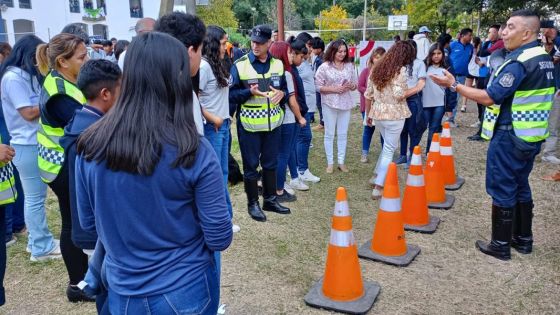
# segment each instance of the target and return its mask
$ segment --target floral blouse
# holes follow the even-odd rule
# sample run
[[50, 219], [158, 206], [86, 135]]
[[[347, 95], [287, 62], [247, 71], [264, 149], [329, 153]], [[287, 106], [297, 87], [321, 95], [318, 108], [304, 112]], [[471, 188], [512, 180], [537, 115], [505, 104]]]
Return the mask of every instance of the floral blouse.
[[[406, 67], [402, 67], [398, 75], [381, 91], [378, 90], [372, 80], [368, 79], [367, 89], [364, 94], [364, 97], [372, 101], [372, 106], [368, 117], [377, 120], [398, 120], [405, 119], [411, 116], [411, 114], [404, 96], [407, 89], [407, 80]], [[402, 98], [402, 100], [398, 100], [397, 98]]]
[[[337, 69], [332, 62], [324, 62], [317, 70], [315, 77], [316, 90], [319, 91], [321, 87], [334, 86], [341, 86], [344, 81], [352, 83], [353, 85], [357, 87], [358, 81], [356, 70], [352, 62], [343, 63], [345, 64], [342, 70]], [[351, 110], [356, 104], [350, 90], [346, 92], [341, 94], [331, 93], [321, 93], [321, 104], [326, 105], [332, 108], [342, 110]]]

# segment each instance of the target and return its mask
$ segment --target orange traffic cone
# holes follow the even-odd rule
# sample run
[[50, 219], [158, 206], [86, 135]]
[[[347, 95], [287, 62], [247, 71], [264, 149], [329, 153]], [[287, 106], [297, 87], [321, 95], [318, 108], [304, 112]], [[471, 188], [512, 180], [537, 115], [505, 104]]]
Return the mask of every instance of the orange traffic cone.
[[385, 182], [385, 184], [372, 240], [360, 247], [358, 254], [361, 257], [399, 266], [406, 266], [419, 254], [420, 248], [416, 245], [406, 245], [403, 219], [397, 174], [397, 166], [393, 161], [389, 166]]
[[454, 158], [452, 146], [452, 141], [450, 128], [448, 122], [444, 122], [443, 129], [441, 136], [440, 149], [442, 166], [444, 182], [446, 190], [456, 190], [460, 189], [465, 182], [464, 178], [456, 175]]
[[403, 212], [404, 226], [405, 230], [408, 230], [427, 233], [434, 233], [440, 221], [439, 217], [430, 216], [428, 210], [426, 192], [422, 165], [421, 150], [420, 146], [415, 146], [409, 169], [403, 201]]
[[352, 230], [352, 219], [350, 215], [346, 190], [340, 186], [337, 190], [335, 209], [332, 219], [332, 226], [325, 271], [324, 278], [316, 283], [304, 299], [307, 304], [316, 307], [356, 314], [366, 313], [372, 306], [381, 288], [376, 282], [362, 282], [361, 271], [355, 242]]
[[428, 205], [429, 208], [440, 209], [448, 209], [452, 207], [455, 199], [454, 196], [448, 195], [445, 193], [445, 189], [442, 170], [440, 152], [439, 135], [438, 133], [434, 133], [429, 152], [425, 169], [426, 189], [426, 193]]

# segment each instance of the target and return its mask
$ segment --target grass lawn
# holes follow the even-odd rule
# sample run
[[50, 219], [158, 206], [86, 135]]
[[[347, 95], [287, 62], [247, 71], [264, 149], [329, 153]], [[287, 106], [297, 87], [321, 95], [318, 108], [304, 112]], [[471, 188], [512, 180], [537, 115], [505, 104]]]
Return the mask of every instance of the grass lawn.
[[[469, 142], [465, 138], [476, 130], [466, 127], [476, 120], [476, 109], [470, 104], [469, 113], [459, 113], [458, 122], [462, 127], [452, 130], [457, 171], [467, 180], [462, 189], [453, 193], [457, 199], [452, 210], [431, 210], [431, 214], [441, 217], [442, 221], [435, 234], [429, 235], [406, 232], [407, 242], [421, 246], [422, 252], [409, 267], [400, 268], [360, 259], [363, 278], [376, 281], [382, 286], [381, 292], [372, 310], [371, 314], [497, 314], [560, 314], [560, 220], [558, 214], [560, 207], [560, 187], [558, 183], [543, 182], [539, 178], [555, 169], [538, 161], [531, 176], [535, 205], [534, 231], [535, 247], [532, 255], [521, 255], [513, 250], [511, 262], [503, 262], [479, 253], [474, 246], [475, 239], [487, 239], [490, 235], [490, 214], [491, 200], [485, 191], [485, 166], [487, 143]], [[370, 199], [371, 190], [367, 182], [371, 175], [379, 150], [379, 135], [375, 134], [369, 164], [360, 164], [361, 138], [360, 112], [356, 110], [353, 114], [347, 153], [348, 174], [337, 171], [329, 176], [325, 172], [326, 163], [322, 142], [324, 134], [315, 132], [310, 157], [311, 171], [322, 179], [320, 183], [312, 185], [310, 191], [297, 193], [298, 201], [288, 204], [293, 214], [285, 216], [267, 213], [268, 221], [264, 223], [253, 221], [247, 214], [242, 184], [230, 188], [234, 209], [234, 221], [241, 226], [241, 231], [235, 235], [232, 245], [223, 255], [221, 302], [227, 304], [227, 314], [317, 314], [326, 312], [307, 307], [302, 299], [315, 281], [323, 275], [336, 187], [343, 186], [347, 187], [355, 237], [359, 246], [371, 238], [379, 203]], [[67, 302], [64, 293], [67, 277], [63, 262], [31, 263], [25, 249], [26, 240], [21, 240], [8, 250], [9, 259], [5, 282], [7, 303], [0, 311], [6, 314], [95, 314], [94, 304], [72, 304]], [[48, 202], [50, 228], [58, 235], [60, 228], [56, 199], [51, 193]], [[406, 172], [399, 168], [399, 178], [403, 193]], [[237, 143], [233, 145], [234, 153], [240, 162]]]

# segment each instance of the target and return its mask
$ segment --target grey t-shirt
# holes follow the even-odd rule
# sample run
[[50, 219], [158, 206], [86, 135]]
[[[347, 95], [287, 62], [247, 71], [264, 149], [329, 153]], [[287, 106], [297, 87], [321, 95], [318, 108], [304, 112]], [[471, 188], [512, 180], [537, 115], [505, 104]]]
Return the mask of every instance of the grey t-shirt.
[[5, 73], [1, 81], [1, 93], [2, 107], [7, 127], [11, 137], [11, 143], [22, 145], [37, 145], [36, 135], [38, 126], [38, 118], [32, 121], [26, 121], [17, 110], [26, 107], [33, 107], [38, 106], [41, 87], [36, 78], [32, 79], [28, 73], [17, 67], [10, 67]]
[[434, 74], [432, 75], [444, 76], [443, 68], [439, 67], [430, 66], [427, 71], [428, 77], [427, 75], [426, 84], [423, 90], [422, 100], [424, 108], [433, 107], [444, 106], [445, 98], [445, 89], [433, 82], [429, 75]]
[[415, 59], [412, 66], [412, 75], [409, 75], [409, 72], [407, 68], [407, 82], [408, 88], [413, 88], [417, 84], [420, 79], [425, 79], [426, 77], [426, 67], [423, 61], [419, 60], [420, 59]]
[[309, 113], [313, 113], [317, 111], [316, 98], [316, 92], [314, 76], [314, 72], [311, 65], [308, 61], [303, 61], [303, 63], [297, 68], [299, 72], [301, 79], [302, 79], [305, 92], [305, 98]]
[[224, 119], [230, 118], [229, 113], [229, 87], [220, 87], [210, 65], [206, 60], [202, 59], [199, 72], [200, 76], [199, 86], [200, 90], [199, 95], [199, 100], [203, 108], [207, 111]]
[[[295, 117], [288, 103], [287, 103], [285, 107], [285, 114], [283, 122], [283, 124], [288, 124], [295, 123]], [[286, 70], [285, 75], [289, 96], [291, 96], [295, 94], [294, 83], [292, 74]]]

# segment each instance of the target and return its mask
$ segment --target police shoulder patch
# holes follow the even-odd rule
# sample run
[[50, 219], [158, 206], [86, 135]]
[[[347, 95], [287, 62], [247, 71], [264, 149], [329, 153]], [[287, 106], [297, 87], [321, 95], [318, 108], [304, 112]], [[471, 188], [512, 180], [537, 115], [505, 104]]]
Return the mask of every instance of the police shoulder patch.
[[507, 88], [512, 87], [515, 80], [515, 76], [512, 73], [508, 72], [503, 74], [499, 81], [499, 83], [502, 87]]

